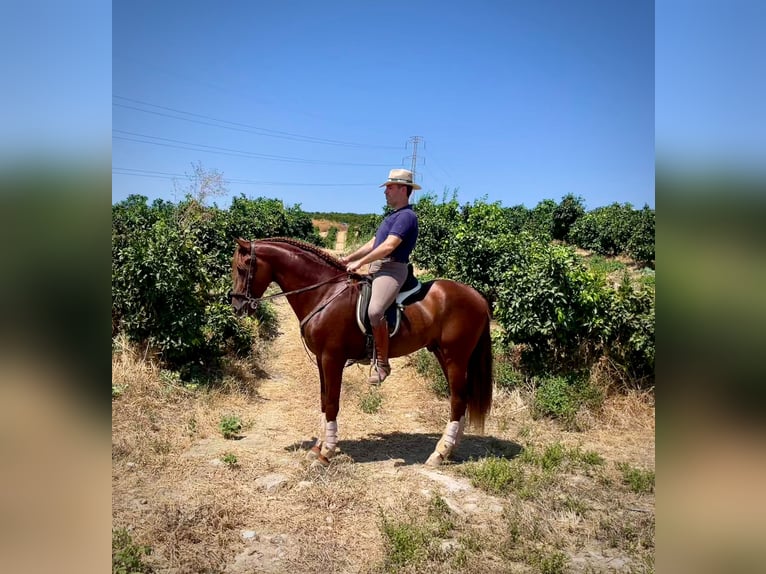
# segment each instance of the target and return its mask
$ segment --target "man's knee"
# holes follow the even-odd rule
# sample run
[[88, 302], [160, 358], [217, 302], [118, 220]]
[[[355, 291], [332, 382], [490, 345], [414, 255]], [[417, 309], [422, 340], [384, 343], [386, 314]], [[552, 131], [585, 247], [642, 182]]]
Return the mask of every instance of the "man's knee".
[[382, 323], [385, 319], [385, 310], [375, 308], [371, 306], [368, 311], [370, 322], [373, 327], [376, 327]]

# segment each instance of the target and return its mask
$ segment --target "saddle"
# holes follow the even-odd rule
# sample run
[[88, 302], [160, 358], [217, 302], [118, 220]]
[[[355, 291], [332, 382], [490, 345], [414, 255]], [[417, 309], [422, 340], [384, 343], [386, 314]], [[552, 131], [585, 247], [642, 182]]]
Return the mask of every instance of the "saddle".
[[[394, 301], [386, 311], [385, 315], [388, 326], [389, 338], [395, 336], [400, 327], [403, 311], [406, 306], [422, 300], [428, 292], [433, 282], [421, 283], [414, 275], [412, 263], [407, 265], [408, 272], [407, 277]], [[373, 341], [372, 328], [369, 320], [368, 309], [371, 296], [372, 278], [364, 275], [359, 284], [359, 294], [356, 307], [356, 321], [360, 329], [366, 336], [366, 357], [362, 358], [349, 360], [346, 366], [355, 363], [369, 364], [369, 361], [372, 357]]]

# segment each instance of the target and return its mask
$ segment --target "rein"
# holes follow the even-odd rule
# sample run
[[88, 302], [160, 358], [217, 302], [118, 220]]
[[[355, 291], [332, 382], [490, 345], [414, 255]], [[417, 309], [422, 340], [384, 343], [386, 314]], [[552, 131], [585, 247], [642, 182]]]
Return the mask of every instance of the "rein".
[[255, 301], [257, 303], [261, 301], [283, 296], [301, 293], [315, 289], [321, 286], [335, 281], [341, 277], [347, 276], [348, 272], [343, 272], [319, 283], [302, 288], [286, 292], [282, 292], [258, 298], [250, 298], [251, 301]]
[[349, 276], [348, 272], [343, 272], [323, 281], [309, 286], [286, 292], [282, 292], [262, 297], [255, 298], [250, 295], [250, 288], [254, 267], [257, 267], [257, 260], [255, 254], [255, 242], [251, 241], [251, 259], [246, 281], [247, 289], [246, 293], [237, 293], [229, 291], [228, 295], [230, 300], [235, 298], [240, 299], [244, 299], [245, 304], [249, 305], [251, 309], [255, 310], [258, 304], [262, 301], [272, 299], [278, 297], [291, 295], [309, 291], [330, 283], [337, 281], [339, 278]]

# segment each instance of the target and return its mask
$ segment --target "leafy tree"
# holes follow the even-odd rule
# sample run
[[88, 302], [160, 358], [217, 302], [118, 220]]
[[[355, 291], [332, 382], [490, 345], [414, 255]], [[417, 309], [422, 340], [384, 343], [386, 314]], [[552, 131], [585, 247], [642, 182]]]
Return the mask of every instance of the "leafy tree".
[[655, 251], [655, 211], [645, 205], [642, 210], [635, 214], [633, 231], [627, 243], [626, 250], [627, 254], [637, 262], [649, 265], [654, 267]]
[[451, 245], [454, 239], [456, 225], [459, 219], [456, 192], [453, 192], [451, 199], [447, 200], [446, 192], [439, 204], [434, 194], [422, 194], [412, 207], [418, 216], [419, 234], [415, 249], [412, 255], [413, 261], [421, 267], [427, 269], [436, 276], [447, 276], [450, 271], [449, 258], [451, 251]]
[[537, 206], [530, 212], [528, 221], [525, 226], [525, 229], [542, 238], [550, 239], [552, 237], [553, 225], [553, 215], [557, 205], [553, 200], [546, 199], [539, 202]]
[[585, 214], [584, 202], [583, 198], [568, 194], [562, 198], [562, 200], [553, 211], [552, 216], [552, 238], [558, 240], [566, 240], [570, 229], [575, 222]]
[[585, 214], [574, 223], [570, 231], [570, 237], [573, 242], [583, 248], [594, 251], [602, 255], [617, 255], [626, 252], [628, 243], [635, 227], [635, 213], [630, 203], [620, 204], [614, 203], [608, 206], [597, 208]]

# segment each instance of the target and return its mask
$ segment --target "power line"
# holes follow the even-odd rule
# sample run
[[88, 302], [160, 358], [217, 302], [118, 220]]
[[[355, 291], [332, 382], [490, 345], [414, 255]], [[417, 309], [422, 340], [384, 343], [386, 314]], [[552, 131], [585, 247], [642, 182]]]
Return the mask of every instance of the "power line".
[[[370, 187], [376, 185], [369, 183], [312, 183], [290, 182], [261, 181], [236, 178], [223, 178], [224, 183], [251, 185], [276, 186], [305, 186], [316, 187], [321, 186], [325, 187], [350, 186], [360, 187], [361, 186]], [[160, 179], [173, 180], [177, 178], [188, 178], [189, 174], [182, 174], [133, 168], [113, 167], [112, 171], [113, 175], [144, 177]]]
[[[121, 96], [113, 95], [114, 98], [175, 113], [171, 114], [113, 102], [113, 106], [124, 108], [184, 121], [259, 135], [309, 143], [360, 148], [391, 149], [399, 149], [395, 146], [366, 144], [309, 136], [265, 128], [247, 124], [225, 120], [205, 115], [172, 108]], [[203, 121], [191, 118], [200, 118], [212, 121]], [[176, 114], [182, 114], [193, 117], [183, 117]]]
[[180, 149], [240, 157], [245, 157], [295, 163], [302, 163], [318, 165], [356, 166], [361, 167], [385, 167], [389, 164], [360, 163], [348, 162], [339, 162], [263, 154], [241, 150], [219, 147], [185, 141], [116, 129], [112, 129], [113, 133], [123, 134], [130, 137], [112, 135], [113, 139]]

